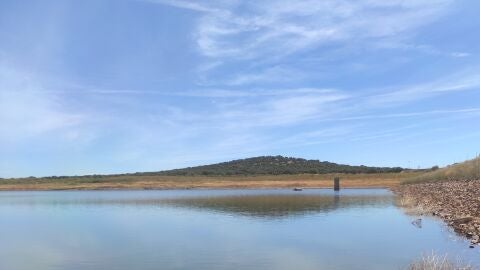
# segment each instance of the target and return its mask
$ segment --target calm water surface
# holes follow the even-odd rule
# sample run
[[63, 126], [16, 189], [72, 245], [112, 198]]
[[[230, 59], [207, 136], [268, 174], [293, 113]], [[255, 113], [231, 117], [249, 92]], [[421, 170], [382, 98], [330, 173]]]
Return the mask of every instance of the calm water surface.
[[324, 189], [298, 192], [287, 190], [201, 190], [179, 191], [104, 191], [0, 192], [0, 270], [51, 270], [64, 269], [73, 270], [214, 269], [383, 269], [401, 269], [406, 267], [411, 260], [425, 253], [435, 252], [461, 258], [476, 265], [480, 265], [480, 248], [468, 249], [468, 242], [454, 235], [438, 220], [424, 218], [422, 229], [410, 224], [415, 217], [405, 215], [402, 210], [395, 207], [393, 195], [387, 190], [373, 189], [343, 190], [339, 193]]

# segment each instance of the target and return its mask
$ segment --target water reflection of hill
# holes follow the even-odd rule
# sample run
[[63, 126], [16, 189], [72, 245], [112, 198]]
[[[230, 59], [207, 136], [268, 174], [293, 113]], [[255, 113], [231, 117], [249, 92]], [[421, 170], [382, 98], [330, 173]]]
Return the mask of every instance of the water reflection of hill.
[[194, 209], [200, 209], [230, 214], [257, 217], [284, 217], [296, 215], [301, 215], [317, 213], [325, 213], [340, 209], [371, 207], [384, 207], [392, 204], [392, 197], [388, 195], [365, 196], [359, 195], [350, 196], [332, 195], [251, 195], [247, 196], [202, 197], [190, 198], [180, 198], [163, 200], [162, 203], [170, 206]]
[[390, 193], [357, 193], [353, 194], [335, 193], [322, 194], [303, 192], [281, 193], [242, 193], [212, 194], [208, 193], [175, 193], [171, 194], [155, 193], [130, 193], [126, 192], [114, 193], [107, 192], [103, 193], [87, 192], [63, 193], [35, 193], [30, 196], [7, 196], [0, 196], [0, 203], [12, 205], [23, 205], [31, 207], [52, 206], [62, 208], [67, 208], [72, 206], [95, 207], [134, 207], [138, 208], [159, 207], [170, 207], [228, 214], [232, 215], [265, 218], [278, 218], [319, 213], [325, 213], [341, 209], [372, 207], [384, 207], [392, 204], [393, 198]]

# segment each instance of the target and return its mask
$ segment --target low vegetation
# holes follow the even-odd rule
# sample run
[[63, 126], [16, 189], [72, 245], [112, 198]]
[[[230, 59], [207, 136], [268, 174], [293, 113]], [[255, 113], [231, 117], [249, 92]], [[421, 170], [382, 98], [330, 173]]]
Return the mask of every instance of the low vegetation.
[[449, 166], [441, 169], [437, 167], [427, 170], [410, 170], [397, 167], [382, 167], [352, 166], [314, 160], [276, 156], [264, 156], [195, 167], [155, 172], [110, 175], [54, 176], [38, 178], [34, 177], [11, 179], [0, 179], [0, 190], [13, 189], [117, 189], [132, 188], [136, 189], [191, 188], [245, 188], [302, 186], [307, 187], [323, 187], [330, 186], [333, 174], [342, 175], [342, 185], [356, 187], [391, 187], [401, 183], [406, 184], [443, 181], [461, 180], [466, 181], [480, 179], [480, 157], [466, 162]]
[[433, 182], [444, 181], [442, 182], [451, 181], [465, 181], [480, 180], [480, 157], [460, 163], [454, 164], [441, 169], [433, 170], [424, 174], [421, 174], [405, 181], [405, 184], [418, 183]]
[[405, 179], [418, 175], [421, 171], [405, 170], [401, 168], [356, 166], [345, 165], [315, 160], [277, 156], [263, 156], [253, 158], [243, 159], [209, 165], [164, 171], [110, 175], [56, 176], [38, 178], [34, 177], [11, 179], [0, 179], [0, 190], [47, 190], [70, 189], [177, 189], [200, 188], [282, 188], [299, 187], [312, 188], [331, 187], [333, 176], [339, 176], [342, 180], [342, 187], [388, 187], [395, 186]]
[[436, 254], [432, 253], [432, 254], [425, 256], [418, 260], [414, 262], [409, 266], [408, 270], [473, 270], [474, 268], [470, 265], [459, 262], [453, 262], [448, 259], [447, 256], [440, 256]]
[[114, 175], [97, 177], [97, 176], [68, 177], [64, 178], [57, 177], [39, 178], [30, 178], [8, 179], [0, 180], [0, 190], [83, 190], [106, 189], [184, 189], [207, 188], [289, 188], [297, 187], [316, 188], [332, 187], [332, 181], [335, 176], [341, 177], [341, 187], [388, 187], [397, 186], [405, 179], [418, 175], [418, 172], [404, 172], [400, 173], [358, 174], [310, 174], [288, 175], [255, 175], [245, 176], [241, 175], [233, 176], [176, 176], [154, 175]]

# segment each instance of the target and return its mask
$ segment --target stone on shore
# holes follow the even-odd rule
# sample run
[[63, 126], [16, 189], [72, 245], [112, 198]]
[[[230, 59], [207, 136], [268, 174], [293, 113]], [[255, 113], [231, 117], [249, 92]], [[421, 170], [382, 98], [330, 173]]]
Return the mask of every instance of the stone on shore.
[[458, 233], [463, 235], [469, 238], [472, 245], [480, 244], [480, 180], [474, 181], [457, 181], [411, 184], [401, 186], [393, 190], [401, 197], [408, 200], [411, 207], [422, 209], [425, 214], [431, 214], [441, 218]]

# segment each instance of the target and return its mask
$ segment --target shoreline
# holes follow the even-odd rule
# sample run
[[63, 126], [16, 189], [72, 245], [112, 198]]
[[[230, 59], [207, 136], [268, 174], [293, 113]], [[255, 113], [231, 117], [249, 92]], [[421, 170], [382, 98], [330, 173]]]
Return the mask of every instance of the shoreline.
[[[296, 187], [258, 187], [260, 188], [252, 187], [237, 187], [233, 188], [223, 187], [214, 188], [204, 187], [194, 188], [157, 188], [159, 189], [151, 188], [144, 188], [132, 189], [126, 188], [108, 188], [86, 189], [0, 189], [0, 193], [5, 192], [44, 192], [67, 191], [168, 191], [199, 190], [228, 190], [232, 191], [237, 190], [292, 190]], [[382, 186], [355, 186], [351, 187], [342, 187], [340, 191], [346, 189], [355, 189], [359, 190], [364, 189], [382, 189], [390, 191], [393, 193], [392, 187]], [[316, 190], [318, 189], [333, 190], [333, 186], [331, 187], [316, 187], [300, 188], [303, 190]]]
[[330, 174], [278, 175], [246, 176], [167, 176], [115, 176], [99, 178], [88, 177], [54, 178], [40, 178], [6, 179], [0, 180], [0, 191], [22, 191], [61, 190], [160, 190], [183, 189], [258, 189], [279, 188], [283, 189], [300, 188], [304, 189], [313, 188], [333, 188], [333, 177], [340, 177], [341, 181], [341, 188], [390, 188], [399, 186], [401, 182], [415, 174], [413, 173], [386, 173], [384, 174]]
[[439, 217], [442, 220], [457, 233], [469, 239], [472, 248], [480, 244], [480, 180], [472, 181], [452, 181], [423, 183], [407, 184], [398, 186], [391, 189], [398, 197], [400, 206], [405, 208], [407, 212], [411, 212], [422, 215]]
[[[313, 189], [333, 189], [333, 184], [322, 184], [309, 183], [306, 185], [301, 185], [294, 183], [288, 183], [268, 184], [266, 185], [262, 183], [258, 184], [244, 184], [246, 185], [232, 183], [228, 184], [208, 185], [169, 185], [157, 187], [144, 186], [142, 187], [132, 187], [128, 185], [124, 186], [84, 186], [64, 187], [66, 186], [51, 187], [39, 185], [31, 186], [4, 186], [0, 187], [0, 192], [17, 191], [117, 191], [124, 190], [126, 191], [157, 190], [231, 190], [280, 189], [288, 190], [289, 189], [300, 188], [304, 190]], [[341, 189], [391, 189], [399, 185], [399, 183], [393, 183], [391, 184], [357, 184], [342, 186]]]

